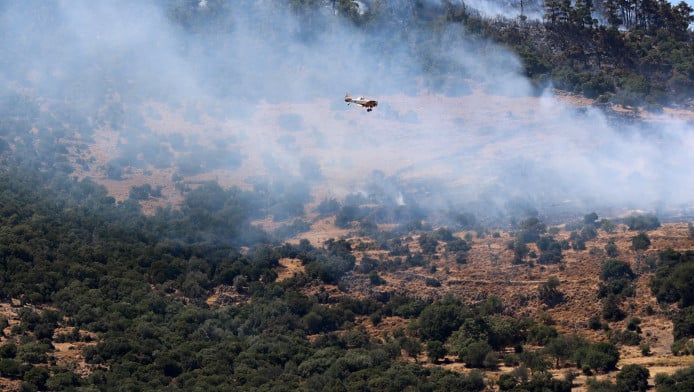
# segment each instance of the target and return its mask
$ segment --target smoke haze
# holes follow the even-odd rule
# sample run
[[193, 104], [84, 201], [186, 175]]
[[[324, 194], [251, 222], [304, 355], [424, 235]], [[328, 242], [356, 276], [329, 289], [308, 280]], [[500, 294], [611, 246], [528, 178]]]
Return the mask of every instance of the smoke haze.
[[[568, 208], [585, 214], [595, 209], [615, 214], [627, 209], [688, 211], [694, 192], [694, 125], [664, 114], [639, 123], [614, 122], [595, 108], [565, 103], [548, 90], [539, 94], [525, 77], [519, 59], [505, 48], [469, 35], [460, 24], [444, 24], [435, 32], [419, 28], [413, 21], [414, 13], [434, 12], [444, 2], [428, 1], [419, 9], [405, 1], [380, 2], [377, 18], [360, 20], [361, 28], [336, 14], [330, 4], [300, 11], [277, 1], [195, 1], [64, 2], [4, 2], [0, 7], [0, 40], [4, 53], [0, 73], [5, 97], [18, 93], [39, 102], [40, 116], [54, 116], [67, 112], [82, 125], [68, 127], [78, 140], [101, 143], [84, 157], [90, 170], [99, 169], [104, 181], [119, 181], [137, 169], [145, 173], [175, 166], [175, 175], [202, 179], [207, 172], [224, 185], [267, 186], [274, 192], [312, 193], [317, 199], [360, 193], [394, 205], [416, 205], [439, 210], [458, 208], [495, 216], [512, 214], [518, 205], [534, 206], [548, 213]], [[379, 99], [379, 105], [371, 114], [342, 102], [345, 92]]]

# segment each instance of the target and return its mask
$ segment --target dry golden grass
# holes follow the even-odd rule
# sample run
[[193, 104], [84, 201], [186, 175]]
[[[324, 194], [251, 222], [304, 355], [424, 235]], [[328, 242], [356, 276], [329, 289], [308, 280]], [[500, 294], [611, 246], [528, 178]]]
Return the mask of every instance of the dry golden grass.
[[[216, 137], [236, 136], [235, 146], [244, 151], [257, 152], [256, 146], [274, 142], [282, 132], [277, 123], [278, 116], [289, 114], [301, 115], [305, 130], [292, 132], [304, 155], [318, 157], [325, 180], [315, 187], [314, 199], [342, 195], [355, 190], [362, 179], [377, 167], [387, 175], [398, 173], [404, 178], [425, 177], [434, 174], [449, 178], [456, 184], [466, 184], [481, 180], [473, 174], [484, 170], [485, 165], [514, 150], [532, 149], [541, 142], [530, 137], [518, 137], [511, 131], [502, 138], [493, 139], [486, 132], [490, 118], [511, 130], [524, 126], [539, 127], [538, 119], [559, 117], [564, 109], [559, 105], [546, 105], [541, 98], [492, 96], [480, 91], [463, 97], [394, 95], [379, 97], [383, 104], [369, 115], [353, 109], [334, 110], [332, 100], [271, 104], [262, 102], [249, 118], [220, 120], [202, 114], [197, 124], [186, 121], [183, 111], [187, 104], [176, 110], [156, 102], [147, 102], [142, 109], [158, 115], [146, 116], [145, 123], [156, 135], [181, 134], [212, 146]], [[509, 315], [516, 317], [535, 317], [546, 313], [555, 320], [557, 329], [565, 333], [577, 333], [593, 340], [605, 339], [604, 333], [584, 328], [589, 317], [600, 312], [600, 303], [597, 298], [598, 276], [603, 256], [586, 252], [565, 251], [563, 265], [535, 266], [511, 265], [512, 253], [507, 248], [508, 232], [498, 237], [473, 238], [467, 264], [457, 264], [443, 253], [431, 263], [437, 268], [419, 268], [380, 274], [386, 282], [378, 291], [435, 299], [451, 293], [469, 302], [479, 302], [492, 295], [501, 297]], [[94, 142], [78, 156], [92, 163], [87, 171], [76, 165], [75, 173], [79, 178], [89, 177], [104, 185], [116, 201], [127, 199], [131, 187], [147, 183], [162, 187], [162, 197], [142, 202], [144, 213], [153, 213], [158, 206], [179, 206], [184, 197], [171, 180], [176, 169], [134, 169], [119, 181], [107, 179], [101, 167], [117, 156], [123, 135], [109, 129], [98, 129]], [[642, 318], [641, 327], [653, 354], [644, 358], [636, 348], [623, 348], [621, 364], [641, 363], [649, 367], [652, 376], [659, 372], [671, 372], [692, 364], [691, 358], [672, 357], [668, 349], [672, 342], [671, 323], [657, 305], [648, 288], [649, 272], [639, 274], [635, 297], [628, 303], [630, 315]], [[191, 183], [213, 179], [222, 185], [248, 187], [247, 176], [268, 174], [260, 153], [246, 154], [240, 169], [220, 170], [186, 178]], [[688, 236], [686, 224], [668, 224], [648, 234], [653, 244], [647, 256], [669, 247], [677, 250], [694, 249], [694, 242]], [[311, 231], [291, 239], [292, 244], [306, 238], [315, 246], [321, 246], [327, 239], [349, 237], [349, 230], [334, 227], [334, 218], [319, 218], [308, 213], [307, 217], [312, 223]], [[629, 262], [635, 270], [636, 253], [630, 249], [632, 233], [620, 227], [612, 234], [601, 233], [586, 247], [603, 249], [608, 239], [614, 238], [620, 251], [619, 259]], [[559, 277], [567, 302], [549, 309], [537, 299], [537, 288], [551, 276]], [[81, 371], [89, 371], [80, 354], [86, 343], [56, 344], [55, 355], [60, 364], [71, 364]], [[356, 321], [374, 337], [407, 325], [407, 321], [396, 317], [386, 317], [376, 326], [365, 316]], [[439, 157], [454, 157], [467, 149], [476, 150], [477, 161], [466, 162], [466, 173], [451, 173], [452, 166], [435, 160]], [[249, 300], [228, 287], [218, 287], [208, 300], [208, 304], [217, 306]], [[333, 285], [307, 287], [307, 295], [321, 291], [331, 296], [366, 296], [372, 288], [356, 286], [350, 293], [341, 292]], [[304, 270], [298, 260], [282, 259], [278, 270], [279, 280], [288, 279]], [[558, 99], [572, 106], [589, 106], [592, 101], [563, 93]], [[0, 304], [0, 313], [7, 315], [11, 326], [17, 324], [16, 311], [8, 304]], [[381, 259], [387, 257], [383, 251], [357, 251], [357, 261], [366, 256]], [[424, 129], [415, 122], [402, 122], [401, 117], [413, 112], [420, 123], [431, 125], [434, 129]], [[691, 112], [666, 110], [666, 114], [690, 120], [694, 118]], [[18, 383], [0, 379], [0, 390], [18, 389]], [[436, 124], [462, 124], [455, 132], [437, 129]], [[268, 219], [257, 223], [270, 231], [279, 224]], [[459, 371], [468, 371], [460, 363], [450, 363], [442, 366]], [[425, 286], [425, 278], [439, 279], [441, 287]], [[585, 390], [585, 377], [579, 376], [576, 390]], [[408, 242], [412, 250], [418, 249], [416, 235]], [[625, 321], [611, 324], [612, 329], [624, 329]], [[657, 310], [654, 315], [645, 314], [648, 305]], [[323, 143], [316, 142], [315, 132], [322, 133]], [[569, 232], [561, 232], [557, 238], [568, 238]], [[501, 368], [492, 378], [509, 369]], [[431, 143], [436, 139], [444, 139], [445, 143]], [[350, 238], [354, 243], [368, 239]], [[641, 113], [647, 121], [653, 116]], [[600, 377], [615, 377], [614, 373]]]
[[[630, 317], [639, 317], [643, 341], [650, 346], [650, 355], [644, 356], [638, 347], [620, 347], [621, 359], [618, 367], [635, 362], [649, 368], [652, 384], [656, 373], [671, 373], [694, 364], [694, 357], [676, 357], [671, 354], [672, 334], [672, 323], [650, 293], [648, 282], [652, 274], [644, 265], [636, 266], [637, 253], [631, 249], [631, 239], [636, 233], [628, 231], [625, 226], [619, 226], [611, 235], [601, 231], [596, 239], [588, 242], [586, 251], [565, 251], [562, 265], [531, 266], [511, 264], [512, 254], [506, 247], [510, 237], [508, 233], [500, 233], [499, 238], [473, 238], [467, 264], [457, 264], [442, 253], [431, 263], [436, 269], [417, 267], [402, 271], [379, 273], [387, 283], [375, 289], [367, 284], [352, 286], [349, 292], [339, 292], [334, 287], [326, 291], [335, 296], [366, 296], [374, 290], [422, 298], [438, 299], [449, 292], [470, 303], [479, 302], [492, 295], [500, 297], [506, 309], [505, 313], [513, 317], [537, 317], [549, 314], [560, 333], [578, 334], [592, 341], [607, 340], [607, 335], [603, 330], [594, 331], [587, 328], [589, 317], [601, 313], [601, 302], [597, 296], [601, 263], [608, 258], [603, 253], [589, 249], [603, 249], [609, 239], [614, 239], [619, 249], [619, 260], [627, 261], [638, 274], [635, 297], [628, 300], [623, 307], [628, 313], [627, 319], [609, 324], [612, 330], [624, 330]], [[687, 223], [667, 223], [648, 233], [653, 245], [641, 256], [656, 257], [658, 252], [667, 248], [685, 250], [694, 248], [694, 240], [689, 237]], [[538, 299], [537, 290], [551, 275], [560, 278], [560, 290], [566, 295], [566, 302], [554, 307], [547, 307]], [[385, 319], [376, 326], [365, 316], [356, 320], [357, 327], [364, 328], [373, 338], [380, 338], [394, 328], [406, 328], [407, 319]], [[365, 250], [356, 252], [358, 260], [366, 255], [383, 261], [389, 257], [382, 251]], [[470, 371], [452, 359], [447, 363], [435, 365], [458, 371]], [[586, 391], [586, 376], [580, 375], [574, 382], [574, 391]], [[425, 278], [436, 278], [442, 283], [442, 287], [430, 287], [425, 284]], [[346, 236], [353, 245], [369, 241], [364, 238]], [[413, 236], [408, 244], [413, 252], [418, 249], [417, 236]], [[502, 368], [497, 371], [487, 373], [492, 380], [508, 369]], [[570, 368], [552, 370], [556, 377], [562, 377]], [[616, 372], [598, 375], [598, 379], [614, 379]], [[323, 238], [320, 232], [304, 235], [315, 240]], [[568, 238], [569, 232], [560, 231], [556, 238]], [[519, 294], [527, 298], [527, 304], [519, 301]], [[423, 363], [427, 363], [426, 354], [417, 359]], [[651, 315], [647, 310], [649, 306], [656, 311]], [[312, 241], [314, 245], [321, 246], [321, 241]], [[462, 232], [455, 235], [462, 237], [467, 233]], [[412, 360], [403, 354], [402, 360]]]
[[277, 270], [278, 276], [276, 280], [279, 281], [283, 281], [291, 278], [303, 272], [304, 270], [301, 260], [297, 259], [287, 258], [283, 258], [279, 260], [280, 266]]
[[[93, 339], [89, 342], [79, 341], [58, 343], [54, 342], [55, 351], [51, 354], [55, 359], [57, 365], [72, 369], [77, 374], [81, 377], [86, 377], [90, 375], [95, 368], [91, 365], [87, 364], [84, 359], [83, 353], [86, 348], [97, 344], [96, 338], [96, 334], [85, 331], [79, 331], [82, 336], [90, 335]], [[72, 332], [72, 328], [58, 328], [55, 332], [55, 337], [59, 334], [68, 334]]]

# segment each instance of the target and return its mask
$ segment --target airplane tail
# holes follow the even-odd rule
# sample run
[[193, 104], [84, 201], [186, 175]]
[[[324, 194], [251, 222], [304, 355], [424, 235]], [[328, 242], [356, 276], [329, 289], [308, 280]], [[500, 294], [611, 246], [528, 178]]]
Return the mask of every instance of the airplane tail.
[[347, 92], [345, 95], [345, 102], [349, 102], [348, 103], [352, 101], [352, 99], [349, 93]]

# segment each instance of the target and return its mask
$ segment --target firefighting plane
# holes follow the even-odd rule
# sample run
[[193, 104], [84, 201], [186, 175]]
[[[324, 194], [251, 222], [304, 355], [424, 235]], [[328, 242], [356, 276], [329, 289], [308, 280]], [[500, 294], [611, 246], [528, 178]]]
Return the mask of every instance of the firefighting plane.
[[354, 103], [367, 109], [367, 112], [371, 112], [378, 104], [377, 100], [367, 99], [362, 96], [361, 96], [357, 98], [352, 98], [349, 93], [346, 93], [345, 97], [345, 101], [349, 105], [350, 103]]

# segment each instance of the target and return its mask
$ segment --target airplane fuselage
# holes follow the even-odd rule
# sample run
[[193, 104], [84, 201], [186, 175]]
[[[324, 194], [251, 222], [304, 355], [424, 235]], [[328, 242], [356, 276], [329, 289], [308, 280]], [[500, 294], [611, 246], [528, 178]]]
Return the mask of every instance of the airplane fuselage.
[[347, 102], [349, 106], [350, 103], [354, 103], [360, 106], [367, 108], [367, 111], [372, 111], [374, 107], [378, 106], [378, 102], [375, 100], [370, 100], [363, 97], [359, 97], [355, 99], [351, 98], [347, 93], [345, 97], [345, 102]]

